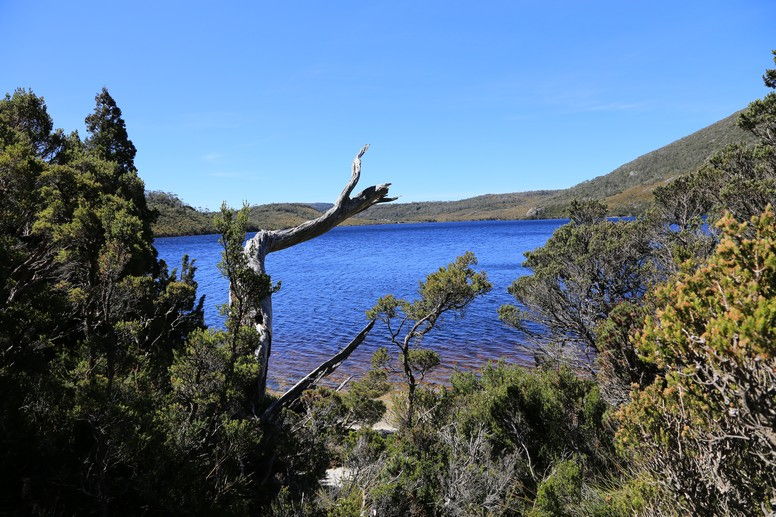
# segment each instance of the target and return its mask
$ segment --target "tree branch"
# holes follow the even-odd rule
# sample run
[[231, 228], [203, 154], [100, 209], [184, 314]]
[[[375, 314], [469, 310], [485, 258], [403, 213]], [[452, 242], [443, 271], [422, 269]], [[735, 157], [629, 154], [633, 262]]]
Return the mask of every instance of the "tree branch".
[[389, 202], [398, 198], [388, 198], [389, 183], [369, 187], [354, 197], [349, 197], [361, 177], [361, 159], [369, 146], [365, 145], [359, 152], [353, 160], [351, 178], [333, 206], [319, 217], [303, 223], [293, 228], [260, 233], [266, 233], [268, 237], [267, 253], [284, 249], [321, 235], [345, 220], [367, 209], [375, 204]]
[[361, 168], [361, 159], [369, 147], [369, 144], [365, 144], [361, 149], [353, 160], [351, 169], [352, 173], [349, 183], [347, 184], [338, 198], [336, 204], [342, 204], [347, 200], [358, 182], [360, 178]]
[[299, 381], [268, 407], [261, 416], [261, 420], [264, 422], [272, 421], [279, 415], [282, 409], [289, 406], [300, 397], [303, 392], [313, 386], [322, 379], [332, 373], [342, 362], [348, 358], [351, 354], [364, 340], [373, 327], [376, 320], [371, 320], [352, 341], [332, 357], [325, 361]]

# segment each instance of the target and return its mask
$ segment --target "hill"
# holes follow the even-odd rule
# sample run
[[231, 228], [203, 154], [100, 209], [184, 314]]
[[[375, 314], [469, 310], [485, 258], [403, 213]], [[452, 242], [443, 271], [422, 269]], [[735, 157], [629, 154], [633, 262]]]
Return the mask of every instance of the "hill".
[[[186, 204], [175, 194], [157, 191], [146, 192], [146, 197], [149, 207], [157, 211], [158, 215], [153, 227], [155, 237], [186, 235], [211, 234], [216, 232], [213, 220], [214, 213], [194, 208]], [[324, 204], [318, 209], [310, 205], [302, 203], [276, 203], [250, 207], [248, 230], [255, 231], [261, 228], [266, 229], [277, 229], [291, 227], [318, 216], [322, 213]], [[346, 225], [378, 224], [385, 221], [376, 221], [362, 217], [357, 219], [346, 221]]]
[[[674, 178], [696, 170], [711, 154], [733, 143], [751, 141], [751, 136], [737, 126], [738, 112], [656, 150], [643, 155], [610, 172], [566, 189], [483, 195], [456, 201], [399, 203], [377, 205], [349, 220], [346, 224], [372, 224], [396, 222], [425, 222], [499, 219], [497, 220], [564, 217], [566, 208], [573, 198], [588, 198], [599, 199], [606, 203], [612, 215], [635, 215], [644, 210], [651, 202], [653, 190]], [[160, 213], [154, 228], [156, 236], [213, 233], [212, 213], [195, 209], [185, 204], [174, 194], [151, 191], [147, 194], [149, 205]], [[317, 216], [330, 207], [330, 203], [278, 203], [251, 207], [250, 229], [276, 229], [292, 226]]]
[[502, 194], [488, 194], [456, 201], [400, 203], [373, 206], [360, 216], [376, 220], [394, 222], [422, 222], [503, 219], [522, 219], [531, 217], [535, 208], [551, 199], [562, 191], [544, 190]]
[[606, 203], [612, 215], [634, 215], [644, 210], [651, 202], [653, 189], [677, 177], [692, 172], [705, 162], [710, 155], [730, 144], [742, 141], [751, 142], [752, 136], [737, 126], [738, 112], [711, 125], [656, 150], [641, 156], [621, 166], [609, 173], [561, 190], [485, 195], [452, 202], [429, 202], [380, 205], [371, 208], [363, 215], [372, 219], [401, 222], [408, 221], [444, 221], [467, 220], [544, 218], [564, 217], [569, 203], [575, 198], [587, 198], [600, 199]]
[[214, 233], [214, 227], [211, 214], [194, 208], [186, 204], [175, 194], [156, 191], [146, 192], [146, 201], [149, 207], [158, 213], [157, 219], [152, 226], [155, 237], [182, 235], [190, 235]]
[[731, 144], [739, 142], [752, 142], [754, 137], [737, 126], [739, 111], [726, 118], [656, 150], [643, 155], [621, 166], [609, 173], [581, 183], [560, 192], [541, 207], [544, 215], [556, 215], [562, 212], [573, 198], [587, 198], [602, 199], [609, 207], [611, 215], [626, 215], [640, 213], [650, 203], [655, 187], [664, 184], [677, 177], [690, 173], [702, 165], [712, 154]]

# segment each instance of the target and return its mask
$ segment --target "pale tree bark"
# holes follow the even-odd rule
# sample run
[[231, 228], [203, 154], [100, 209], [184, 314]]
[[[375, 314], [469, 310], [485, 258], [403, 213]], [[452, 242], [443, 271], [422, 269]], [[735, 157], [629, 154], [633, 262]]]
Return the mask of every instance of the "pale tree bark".
[[[272, 231], [264, 230], [260, 231], [246, 243], [245, 250], [249, 260], [250, 267], [257, 272], [265, 273], [265, 259], [267, 254], [285, 249], [323, 234], [342, 222], [376, 204], [393, 201], [397, 198], [388, 198], [389, 183], [369, 187], [352, 198], [351, 194], [360, 178], [361, 170], [361, 159], [369, 146], [365, 145], [353, 160], [351, 178], [332, 207], [319, 217], [305, 222], [293, 228]], [[246, 323], [254, 325], [258, 332], [259, 337], [255, 353], [260, 363], [261, 369], [258, 390], [260, 399], [265, 396], [267, 376], [272, 342], [272, 303], [271, 294], [260, 301], [259, 309], [254, 313], [250, 314]]]

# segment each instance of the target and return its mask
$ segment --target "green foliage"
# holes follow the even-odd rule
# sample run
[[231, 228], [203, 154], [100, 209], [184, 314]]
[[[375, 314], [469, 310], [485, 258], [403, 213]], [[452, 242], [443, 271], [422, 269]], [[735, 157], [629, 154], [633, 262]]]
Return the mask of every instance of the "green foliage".
[[567, 368], [530, 370], [515, 367], [493, 366], [484, 368], [476, 391], [469, 395], [467, 404], [457, 416], [464, 428], [472, 428], [483, 422], [491, 432], [497, 450], [511, 450], [525, 453], [526, 467], [533, 473], [523, 481], [528, 485], [536, 481], [535, 476], [544, 471], [557, 460], [573, 452], [585, 454], [591, 464], [602, 471], [606, 469], [613, 451], [611, 439], [606, 427], [605, 413], [608, 406], [601, 396], [599, 388], [592, 382], [581, 379]]
[[181, 235], [189, 235], [212, 234], [217, 233], [212, 214], [208, 212], [198, 210], [184, 203], [175, 194], [156, 191], [146, 192], [146, 199], [149, 209], [154, 211], [157, 215], [152, 227], [154, 235], [158, 237]]
[[628, 301], [615, 306], [610, 313], [596, 328], [596, 378], [607, 401], [614, 405], [619, 405], [627, 401], [631, 390], [635, 387], [642, 387], [652, 382], [657, 371], [654, 365], [645, 361], [640, 357], [633, 344], [632, 338], [643, 327], [644, 317], [649, 313], [650, 303], [641, 305]]
[[583, 482], [581, 469], [575, 460], [568, 460], [557, 463], [549, 476], [539, 485], [533, 508], [528, 515], [532, 517], [572, 517], [581, 514], [579, 504], [582, 497], [582, 488]]
[[105, 87], [95, 98], [96, 104], [94, 112], [85, 118], [86, 130], [91, 134], [84, 143], [86, 148], [101, 159], [114, 163], [120, 168], [122, 173], [131, 172], [136, 172], [134, 161], [136, 150], [135, 145], [129, 140], [122, 112]]
[[361, 517], [363, 509], [362, 506], [363, 503], [362, 496], [357, 490], [353, 490], [347, 497], [338, 499], [336, 505], [327, 511], [326, 517]]
[[[615, 482], [609, 486], [605, 483], [597, 487], [595, 495], [586, 501], [581, 508], [583, 514], [592, 517], [623, 517], [637, 515], [654, 515], [656, 508], [655, 503], [660, 499], [654, 483], [646, 476], [639, 474]], [[665, 515], [677, 515], [669, 508]]]
[[[578, 456], [570, 459], [558, 462], [540, 484], [532, 507], [526, 514], [532, 517], [546, 516], [623, 517], [638, 515], [652, 515], [656, 493], [653, 484], [639, 477], [619, 479], [615, 477], [610, 480], [592, 477], [589, 472], [585, 472], [584, 464]], [[673, 515], [669, 510], [668, 515]]]
[[399, 350], [399, 357], [408, 388], [405, 421], [408, 427], [412, 427], [417, 384], [423, 380], [427, 373], [439, 364], [440, 359], [437, 353], [420, 347], [423, 337], [435, 327], [445, 313], [462, 314], [470, 303], [477, 297], [489, 292], [492, 287], [484, 272], [477, 272], [472, 268], [477, 262], [475, 255], [471, 252], [467, 252], [452, 263], [427, 276], [419, 285], [419, 298], [412, 302], [387, 295], [379, 299], [374, 307], [367, 312], [368, 319], [378, 319], [385, 324], [390, 340]]
[[[386, 405], [380, 398], [390, 391], [387, 351], [380, 347], [373, 355], [371, 369], [358, 379], [347, 382], [345, 390], [336, 390], [320, 387], [305, 394], [302, 398], [306, 413], [320, 419], [322, 423], [316, 424], [321, 433], [326, 433], [336, 442], [353, 427], [370, 426], [381, 419], [386, 411]], [[331, 447], [338, 454], [342, 453], [341, 444], [337, 443]]]
[[590, 224], [600, 222], [606, 219], [607, 209], [606, 205], [596, 200], [580, 200], [575, 198], [571, 203], [569, 209], [569, 214], [570, 222], [577, 224]]
[[653, 226], [644, 221], [618, 221], [596, 220], [593, 215], [600, 216], [600, 210], [585, 208], [580, 215], [572, 214], [572, 222], [558, 229], [543, 247], [527, 253], [524, 266], [532, 269], [532, 274], [518, 278], [508, 289], [520, 305], [505, 305], [500, 308], [499, 317], [531, 340], [538, 361], [548, 360], [548, 345], [561, 344], [560, 352], [569, 353], [572, 361], [582, 353], [582, 361], [587, 362], [585, 356], [597, 349], [596, 328], [619, 303], [639, 300], [653, 282], [657, 273], [652, 260]]
[[262, 297], [277, 289], [266, 274], [258, 274], [250, 268], [242, 248], [247, 217], [247, 207], [238, 212], [223, 206], [214, 223], [221, 233], [222, 257], [218, 267], [230, 284], [230, 302], [220, 308], [226, 317], [225, 330], [199, 330], [190, 335], [185, 347], [177, 353], [169, 371], [172, 388], [166, 405], [159, 415], [170, 453], [176, 460], [180, 475], [170, 491], [175, 498], [165, 502], [179, 511], [202, 513], [219, 512], [242, 514], [255, 507], [260, 500], [255, 495], [259, 489], [260, 465], [267, 460], [267, 442], [264, 437], [264, 430], [257, 417], [259, 400], [257, 392], [261, 365], [253, 351], [259, 335], [247, 318]]
[[42, 98], [21, 89], [0, 101], [0, 197], [0, 293], [3, 309], [0, 313], [0, 388], [4, 392], [0, 413], [3, 502], [23, 513], [36, 508], [38, 512], [104, 509], [155, 499], [148, 479], [140, 473], [155, 463], [161, 442], [153, 416], [170, 384], [167, 371], [176, 350], [180, 349], [190, 333], [203, 326], [201, 304], [196, 302], [195, 265], [185, 257], [180, 271], [168, 272], [166, 264], [157, 260], [150, 233], [152, 215], [145, 205], [142, 183], [129, 155], [111, 155], [106, 149], [135, 149], [125, 135], [110, 129], [125, 126], [117, 107], [105, 112], [105, 102], [113, 102], [105, 91], [98, 99], [98, 107], [86, 122], [92, 137], [83, 143], [75, 132], [67, 137], [54, 129]]
[[240, 212], [230, 211], [224, 203], [220, 213], [214, 219], [215, 224], [221, 236], [219, 241], [224, 249], [221, 261], [218, 265], [219, 270], [229, 281], [230, 303], [221, 307], [222, 314], [226, 317], [226, 328], [231, 331], [244, 324], [247, 317], [258, 310], [258, 305], [262, 299], [279, 290], [280, 284], [273, 286], [268, 275], [256, 272], [248, 263], [248, 257], [243, 251], [243, 243], [246, 231], [249, 207], [245, 206]]
[[7, 93], [0, 104], [0, 139], [4, 148], [13, 143], [20, 143], [28, 147], [31, 154], [44, 160], [48, 160], [55, 156], [60, 150], [63, 138], [61, 131], [53, 132], [53, 122], [47, 111], [44, 99], [35, 95], [31, 90], [17, 89], [12, 96]]
[[424, 415], [411, 427], [384, 438], [374, 436], [349, 442], [353, 453], [344, 455], [344, 465], [357, 473], [351, 484], [340, 491], [342, 507], [352, 508], [356, 492], [378, 515], [520, 515], [539, 509], [552, 516], [553, 501], [562, 500], [565, 508], [591, 508], [603, 499], [605, 486], [619, 479], [620, 460], [616, 457], [608, 420], [607, 406], [593, 382], [581, 379], [566, 369], [546, 369], [530, 370], [515, 366], [493, 365], [483, 370], [479, 378], [469, 373], [458, 374], [451, 380], [453, 388], [418, 391], [418, 414]]
[[172, 389], [168, 405], [158, 414], [167, 438], [168, 454], [177, 459], [178, 474], [175, 481], [181, 485], [172, 487], [175, 498], [165, 503], [182, 510], [200, 512], [208, 508], [234, 513], [245, 511], [250, 498], [245, 496], [252, 490], [253, 480], [251, 465], [261, 453], [262, 431], [256, 418], [252, 418], [252, 394], [255, 390], [259, 366], [252, 354], [250, 329], [244, 328], [236, 333], [202, 330], [192, 334], [185, 348], [176, 357], [170, 369]]
[[751, 515], [772, 510], [776, 479], [773, 468], [776, 401], [772, 388], [776, 385], [774, 352], [776, 321], [776, 217], [769, 207], [764, 213], [747, 224], [737, 223], [730, 215], [718, 222], [723, 238], [707, 264], [691, 272], [685, 272], [656, 292], [658, 311], [648, 318], [638, 338], [639, 351], [661, 371], [654, 382], [643, 390], [634, 392], [632, 402], [622, 409], [623, 428], [619, 440], [636, 450], [647, 467], [673, 497], [679, 508], [696, 513], [721, 512], [732, 515]]
[[372, 425], [383, 417], [387, 409], [385, 403], [377, 399], [390, 391], [388, 362], [390, 361], [386, 347], [379, 347], [372, 356], [372, 368], [360, 379], [350, 383], [349, 387], [341, 396], [342, 403], [348, 414], [347, 421], [362, 425]]
[[413, 372], [416, 372], [420, 382], [422, 382], [426, 374], [432, 370], [440, 364], [440, 357], [438, 353], [432, 350], [424, 348], [415, 348], [409, 350], [408, 358], [408, 362]]

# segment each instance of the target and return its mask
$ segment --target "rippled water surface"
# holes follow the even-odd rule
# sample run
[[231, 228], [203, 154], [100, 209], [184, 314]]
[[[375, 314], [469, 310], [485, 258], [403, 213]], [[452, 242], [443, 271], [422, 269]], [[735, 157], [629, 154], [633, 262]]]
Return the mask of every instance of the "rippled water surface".
[[[391, 293], [397, 296], [414, 298], [419, 280], [466, 251], [473, 251], [479, 259], [479, 269], [486, 271], [494, 289], [472, 304], [463, 318], [448, 318], [424, 340], [441, 354], [443, 364], [436, 377], [443, 380], [454, 368], [469, 369], [494, 359], [522, 360], [515, 346], [519, 341], [517, 334], [499, 322], [496, 312], [499, 306], [512, 300], [506, 289], [514, 279], [529, 272], [521, 266], [524, 252], [541, 246], [564, 220], [537, 221], [499, 221], [404, 224], [337, 228], [315, 239], [268, 256], [266, 264], [273, 281], [282, 281], [282, 289], [273, 296], [274, 326], [270, 378], [272, 387], [281, 388], [292, 383], [348, 342], [366, 324], [365, 312], [380, 296]], [[158, 238], [155, 242], [160, 256], [173, 268], [185, 253], [197, 260], [199, 293], [205, 295], [206, 321], [209, 326], [222, 326], [217, 306], [227, 301], [227, 283], [216, 268], [221, 252], [216, 235]], [[362, 371], [368, 364], [371, 352], [386, 341], [386, 330], [378, 324], [367, 340], [338, 371], [336, 378]]]

